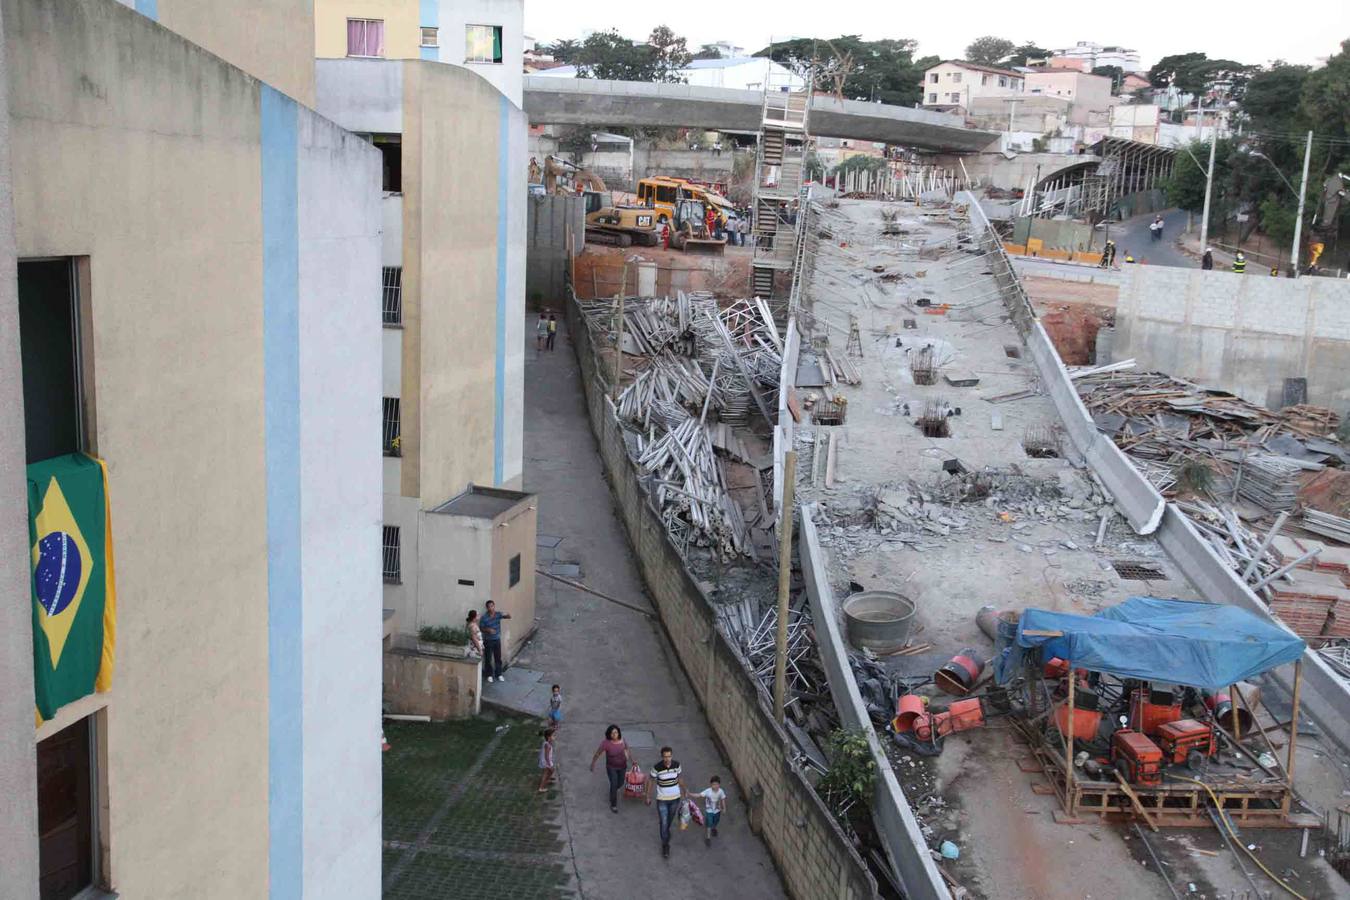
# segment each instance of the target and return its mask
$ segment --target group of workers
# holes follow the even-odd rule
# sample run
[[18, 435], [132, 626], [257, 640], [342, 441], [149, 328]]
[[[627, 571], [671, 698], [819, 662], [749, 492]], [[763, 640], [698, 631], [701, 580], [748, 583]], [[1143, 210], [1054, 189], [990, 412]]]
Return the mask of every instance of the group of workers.
[[[1113, 267], [1117, 252], [1115, 241], [1107, 239], [1098, 266], [1103, 269]], [[1236, 274], [1245, 274], [1246, 266], [1246, 258], [1242, 250], [1237, 250], [1230, 270]], [[1213, 247], [1206, 247], [1202, 256], [1201, 263], [1202, 270], [1212, 270], [1214, 266]], [[1127, 251], [1124, 260], [1125, 264], [1132, 264], [1136, 262], [1135, 258]], [[1279, 277], [1279, 266], [1272, 266], [1269, 273], [1273, 277]], [[1154, 239], [1160, 239], [1161, 226], [1154, 233]], [[1149, 225], [1152, 230], [1155, 225]]]

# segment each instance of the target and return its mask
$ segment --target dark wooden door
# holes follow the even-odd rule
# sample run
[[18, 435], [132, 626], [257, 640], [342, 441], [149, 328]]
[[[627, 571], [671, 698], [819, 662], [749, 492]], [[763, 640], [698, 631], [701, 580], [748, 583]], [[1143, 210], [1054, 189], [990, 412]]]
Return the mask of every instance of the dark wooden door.
[[39, 743], [37, 749], [37, 775], [40, 881], [40, 900], [65, 900], [74, 896], [92, 882], [93, 860], [92, 842], [93, 834], [90, 723], [87, 717]]

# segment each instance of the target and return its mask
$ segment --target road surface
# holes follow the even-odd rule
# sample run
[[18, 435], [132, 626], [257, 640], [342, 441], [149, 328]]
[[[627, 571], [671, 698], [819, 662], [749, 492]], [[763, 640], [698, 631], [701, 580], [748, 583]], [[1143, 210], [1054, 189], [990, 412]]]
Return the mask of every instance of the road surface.
[[1182, 253], [1175, 242], [1185, 229], [1188, 217], [1186, 212], [1174, 209], [1161, 212], [1165, 224], [1162, 240], [1153, 241], [1148, 227], [1157, 214], [1151, 212], [1110, 225], [1109, 236], [1117, 244], [1117, 264], [1123, 264], [1126, 255], [1133, 255], [1138, 262], [1147, 264], [1191, 268], [1199, 268], [1198, 261]]

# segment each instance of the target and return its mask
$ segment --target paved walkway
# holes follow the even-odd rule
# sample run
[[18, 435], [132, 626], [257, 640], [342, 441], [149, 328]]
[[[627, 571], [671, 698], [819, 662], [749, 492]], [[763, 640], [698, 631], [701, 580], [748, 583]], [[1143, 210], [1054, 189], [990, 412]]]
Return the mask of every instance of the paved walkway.
[[[563, 803], [562, 832], [577, 897], [587, 900], [713, 896], [750, 900], [785, 896], [766, 849], [747, 829], [743, 796], [711, 739], [709, 728], [658, 621], [543, 578], [538, 579], [539, 630], [516, 664], [563, 686], [565, 719], [558, 745]], [[556, 351], [536, 354], [532, 339], [526, 349], [525, 489], [539, 494], [539, 564], [575, 563], [581, 572], [568, 577], [609, 595], [650, 610], [622, 525], [617, 518], [587, 418], [573, 349], [561, 322]], [[608, 723], [618, 723], [646, 768], [657, 760], [661, 744], [672, 745], [691, 789], [702, 789], [711, 774], [720, 774], [730, 799], [718, 840], [707, 850], [697, 829], [674, 833], [670, 860], [660, 858], [656, 808], [623, 799], [617, 816], [609, 810], [603, 759], [593, 774], [587, 767]]]

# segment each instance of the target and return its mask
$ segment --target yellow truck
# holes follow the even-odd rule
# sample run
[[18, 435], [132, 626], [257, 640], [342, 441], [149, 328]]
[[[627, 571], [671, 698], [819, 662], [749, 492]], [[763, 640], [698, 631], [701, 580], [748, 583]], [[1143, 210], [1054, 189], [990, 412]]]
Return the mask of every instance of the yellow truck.
[[730, 201], [713, 190], [685, 179], [666, 176], [655, 176], [638, 181], [638, 203], [657, 210], [657, 223], [673, 221], [676, 204], [683, 199], [695, 200], [711, 206], [724, 218], [735, 216], [735, 208]]

